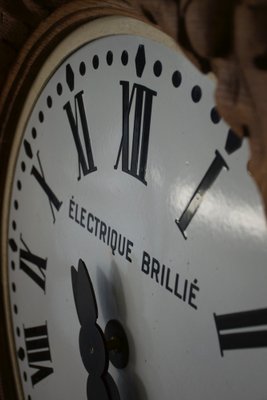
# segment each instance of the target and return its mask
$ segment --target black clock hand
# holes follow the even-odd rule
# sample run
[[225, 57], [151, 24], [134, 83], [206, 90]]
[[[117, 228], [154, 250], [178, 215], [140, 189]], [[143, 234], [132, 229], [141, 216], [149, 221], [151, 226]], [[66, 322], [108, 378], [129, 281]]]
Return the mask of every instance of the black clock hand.
[[81, 326], [79, 338], [79, 345], [81, 357], [84, 365], [89, 375], [87, 383], [87, 398], [101, 400], [119, 400], [120, 398], [118, 390], [114, 381], [108, 373], [108, 355], [103, 332], [96, 322], [98, 315], [96, 299], [92, 283], [84, 262], [80, 258], [78, 265], [78, 271], [72, 265], [71, 270], [71, 275], [74, 299], [78, 316]]
[[102, 400], [107, 398], [110, 400], [120, 400], [120, 397], [118, 389], [113, 379], [109, 373], [107, 373], [103, 375], [102, 379], [103, 385], [99, 385], [95, 383], [97, 383], [93, 377], [88, 377], [87, 384], [87, 396], [88, 400], [93, 398], [97, 400], [98, 399]]
[[98, 317], [98, 313], [97, 304], [93, 287], [92, 283], [84, 262], [80, 259], [79, 259], [77, 272], [73, 265], [71, 268], [71, 274], [73, 291], [76, 308], [79, 319], [81, 326], [85, 325], [88, 323], [94, 323]]

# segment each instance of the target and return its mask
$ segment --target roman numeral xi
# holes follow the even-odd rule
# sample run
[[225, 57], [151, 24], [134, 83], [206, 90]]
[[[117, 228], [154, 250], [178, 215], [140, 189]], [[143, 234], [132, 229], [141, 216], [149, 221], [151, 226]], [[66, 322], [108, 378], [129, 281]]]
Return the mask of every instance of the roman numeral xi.
[[63, 108], [66, 111], [71, 130], [75, 144], [78, 156], [78, 161], [79, 171], [78, 180], [81, 180], [81, 175], [85, 176], [92, 172], [98, 170], [94, 163], [93, 154], [91, 144], [87, 119], [85, 109], [83, 97], [83, 91], [81, 91], [75, 95], [74, 100], [74, 111], [69, 101], [66, 103]]

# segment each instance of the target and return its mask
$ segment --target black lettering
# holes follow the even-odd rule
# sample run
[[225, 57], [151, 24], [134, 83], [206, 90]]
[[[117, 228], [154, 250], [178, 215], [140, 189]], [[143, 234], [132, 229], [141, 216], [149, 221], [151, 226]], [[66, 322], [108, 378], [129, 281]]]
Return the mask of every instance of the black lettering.
[[79, 206], [76, 202], [75, 207], [75, 221], [78, 225], [79, 223], [78, 214], [78, 210]]
[[111, 229], [109, 225], [108, 227], [108, 231], [107, 244], [109, 247], [110, 243], [110, 233]]
[[188, 303], [192, 308], [197, 309], [197, 307], [195, 303], [196, 295], [199, 290], [196, 279], [190, 283], [187, 279], [183, 279], [178, 273], [173, 273], [172, 269], [163, 264], [155, 258], [151, 256], [144, 250], [142, 260], [141, 271], [148, 275], [151, 279], [185, 303]]
[[193, 300], [196, 299], [196, 291], [199, 291], [199, 287], [197, 285], [197, 281], [196, 278], [192, 284], [191, 282], [189, 293], [189, 297], [188, 304], [192, 307], [196, 309], [197, 309], [196, 303], [195, 305], [193, 302]]
[[151, 274], [151, 278], [154, 279], [154, 275], [155, 275], [155, 279], [157, 283], [159, 283], [159, 279], [158, 277], [160, 270], [160, 264], [157, 259], [153, 258], [152, 259]]
[[161, 271], [161, 279], [160, 283], [162, 287], [164, 285], [165, 277], [165, 273], [166, 267], [163, 263]]
[[87, 219], [87, 230], [91, 233], [93, 233], [93, 227], [90, 227], [90, 218], [93, 222], [94, 220], [94, 216], [90, 213], [89, 212]]
[[169, 286], [170, 274], [171, 271], [170, 268], [167, 267], [167, 273], [166, 280], [166, 284], [165, 286], [168, 291], [172, 293], [173, 291], [173, 289]]
[[117, 239], [118, 235], [116, 231], [113, 228], [111, 235], [111, 244], [110, 246], [112, 250], [112, 254], [115, 255], [115, 251], [117, 247]]
[[82, 206], [81, 211], [80, 224], [84, 229], [85, 227], [85, 226], [84, 222], [86, 213], [86, 208], [85, 210]]
[[186, 279], [185, 278], [184, 286], [183, 297], [183, 301], [186, 301], [187, 295], [188, 280]]
[[101, 221], [100, 228], [100, 240], [102, 240], [105, 244], [105, 240], [107, 229], [107, 227], [105, 223]]
[[147, 252], [143, 251], [143, 255], [142, 262], [141, 270], [146, 274], [149, 274], [150, 268], [150, 256]]
[[125, 239], [126, 241], [125, 237], [120, 234], [119, 233], [118, 247], [118, 251], [121, 256], [123, 256], [125, 251]]
[[182, 299], [182, 295], [178, 292], [179, 284], [179, 274], [176, 274], [175, 283], [174, 289], [174, 293], [178, 298]]
[[126, 253], [126, 259], [130, 262], [132, 262], [132, 260], [130, 256], [131, 252], [132, 252], [133, 242], [129, 240], [127, 240]]
[[69, 206], [69, 218], [74, 219], [73, 214], [73, 208], [75, 204], [75, 203], [71, 198]]
[[98, 227], [100, 220], [99, 218], [95, 217], [94, 216], [95, 224], [95, 236], [99, 235], [98, 234]]

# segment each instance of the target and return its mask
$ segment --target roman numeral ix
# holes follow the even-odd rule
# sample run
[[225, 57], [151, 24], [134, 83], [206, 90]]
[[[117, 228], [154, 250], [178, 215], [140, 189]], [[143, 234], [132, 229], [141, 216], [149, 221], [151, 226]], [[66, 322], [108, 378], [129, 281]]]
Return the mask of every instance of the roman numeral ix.
[[[130, 84], [126, 81], [119, 81], [122, 88], [122, 137], [116, 162], [114, 168], [117, 169], [121, 159], [121, 165], [122, 171], [128, 173], [147, 185], [146, 178], [146, 171], [148, 155], [149, 142], [152, 108], [153, 99], [157, 94], [156, 92], [142, 85], [134, 84], [130, 93]], [[131, 126], [131, 117], [133, 117], [133, 126]]]
[[85, 176], [92, 172], [98, 170], [94, 163], [90, 137], [83, 97], [83, 91], [81, 91], [75, 95], [74, 100], [74, 113], [70, 103], [71, 102], [66, 103], [63, 108], [66, 112], [75, 144], [78, 155], [78, 159], [79, 171], [78, 180], [82, 179], [81, 178], [81, 174]]

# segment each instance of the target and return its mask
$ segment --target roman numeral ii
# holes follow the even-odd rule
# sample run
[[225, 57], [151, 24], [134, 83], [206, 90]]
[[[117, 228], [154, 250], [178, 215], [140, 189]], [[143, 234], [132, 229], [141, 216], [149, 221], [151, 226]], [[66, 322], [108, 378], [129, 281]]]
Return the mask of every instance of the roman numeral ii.
[[[153, 99], [157, 94], [156, 92], [142, 85], [134, 84], [131, 91], [129, 82], [125, 81], [119, 81], [122, 88], [122, 136], [116, 163], [114, 167], [117, 170], [120, 159], [122, 171], [128, 173], [147, 185], [146, 179], [145, 179], [148, 155], [149, 142], [152, 108]], [[132, 116], [133, 118], [133, 124], [131, 124]]]
[[[256, 310], [219, 315], [214, 315], [219, 341], [221, 353], [222, 357], [224, 355], [224, 351], [228, 350], [232, 350], [254, 348], [267, 347], [267, 309], [258, 309]], [[266, 329], [258, 329], [264, 325]]]

